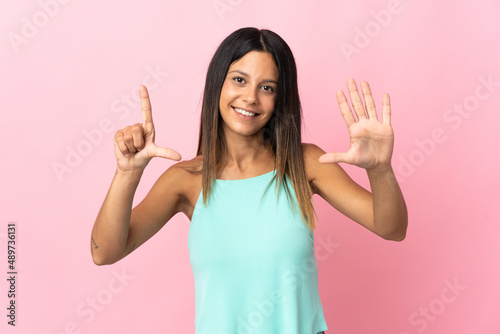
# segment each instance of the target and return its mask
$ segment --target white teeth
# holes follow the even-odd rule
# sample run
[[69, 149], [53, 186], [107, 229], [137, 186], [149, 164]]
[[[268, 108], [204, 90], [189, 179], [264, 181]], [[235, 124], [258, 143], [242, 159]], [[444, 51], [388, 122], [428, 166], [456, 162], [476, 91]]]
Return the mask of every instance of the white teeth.
[[249, 112], [248, 112], [244, 110], [239, 108], [233, 107], [237, 112], [247, 116], [253, 116], [257, 114]]

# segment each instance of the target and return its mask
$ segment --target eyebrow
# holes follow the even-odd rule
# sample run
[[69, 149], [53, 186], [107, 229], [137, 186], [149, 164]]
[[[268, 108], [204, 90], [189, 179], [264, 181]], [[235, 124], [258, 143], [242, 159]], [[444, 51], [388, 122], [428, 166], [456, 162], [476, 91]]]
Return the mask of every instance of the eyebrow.
[[[227, 73], [229, 74], [235, 72], [236, 72], [244, 76], [249, 77], [251, 76], [246, 73], [242, 71], [238, 70], [234, 70], [229, 72]], [[278, 85], [278, 82], [274, 80], [270, 79], [265, 79], [261, 82], [266, 82], [273, 83], [277, 85]]]

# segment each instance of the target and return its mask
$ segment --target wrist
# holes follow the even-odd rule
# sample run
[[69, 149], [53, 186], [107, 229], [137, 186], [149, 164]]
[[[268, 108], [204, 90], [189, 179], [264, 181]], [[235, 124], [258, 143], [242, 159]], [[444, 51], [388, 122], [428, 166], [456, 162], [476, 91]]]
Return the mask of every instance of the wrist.
[[392, 167], [392, 166], [390, 163], [386, 165], [383, 165], [371, 168], [366, 168], [366, 171], [369, 177], [372, 176], [387, 175], [388, 173], [390, 174], [394, 174]]
[[115, 177], [125, 178], [134, 179], [140, 179], [144, 171], [144, 169], [128, 169], [124, 170], [117, 167], [115, 173]]

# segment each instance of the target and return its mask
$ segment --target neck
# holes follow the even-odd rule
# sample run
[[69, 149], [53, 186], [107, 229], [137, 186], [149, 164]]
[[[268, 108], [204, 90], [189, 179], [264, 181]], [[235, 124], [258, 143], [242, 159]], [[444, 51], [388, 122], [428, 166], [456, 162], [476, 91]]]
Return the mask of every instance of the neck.
[[227, 146], [225, 165], [225, 169], [236, 170], [236, 171], [245, 172], [255, 170], [262, 170], [274, 165], [274, 152], [273, 154], [271, 143], [264, 143], [262, 130], [252, 136], [242, 136], [230, 131], [225, 131], [226, 146]]

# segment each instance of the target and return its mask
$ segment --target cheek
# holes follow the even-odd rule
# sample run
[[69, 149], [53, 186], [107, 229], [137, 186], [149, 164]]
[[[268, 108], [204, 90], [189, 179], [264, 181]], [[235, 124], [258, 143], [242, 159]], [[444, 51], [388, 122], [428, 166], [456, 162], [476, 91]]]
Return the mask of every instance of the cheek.
[[265, 110], [269, 112], [274, 110], [274, 108], [276, 100], [275, 96], [267, 96], [266, 98], [262, 100], [262, 103]]
[[225, 81], [221, 90], [220, 99], [221, 103], [223, 101], [227, 101], [225, 102], [232, 100], [235, 94], [234, 89], [231, 85], [231, 84], [226, 81]]

